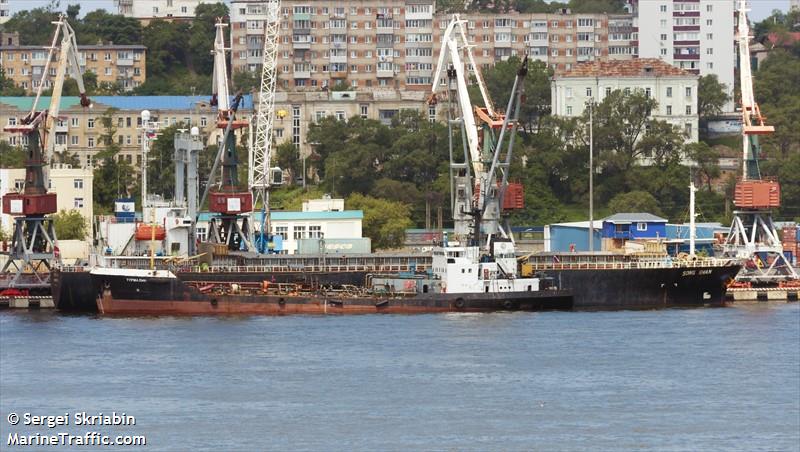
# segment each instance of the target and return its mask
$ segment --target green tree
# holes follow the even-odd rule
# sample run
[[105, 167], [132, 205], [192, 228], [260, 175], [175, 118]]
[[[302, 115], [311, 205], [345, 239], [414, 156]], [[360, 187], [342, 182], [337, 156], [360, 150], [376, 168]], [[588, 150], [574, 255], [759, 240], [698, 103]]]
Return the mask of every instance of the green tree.
[[708, 191], [712, 190], [711, 182], [720, 176], [719, 160], [720, 156], [718, 151], [704, 142], [691, 143], [686, 146], [686, 151], [687, 157], [695, 163], [702, 183], [706, 184]]
[[216, 26], [217, 18], [226, 17], [229, 15], [229, 9], [223, 2], [217, 3], [202, 3], [197, 6], [195, 10], [195, 17], [191, 24], [188, 41], [187, 66], [192, 72], [202, 74], [211, 74], [213, 70], [213, 55], [210, 53], [213, 48], [216, 30]]
[[260, 91], [260, 74], [254, 71], [244, 70], [239, 70], [234, 73], [232, 79], [234, 88], [239, 91], [245, 92]]
[[405, 236], [405, 230], [411, 227], [412, 223], [408, 206], [399, 202], [394, 202], [363, 195], [355, 192], [346, 199], [346, 207], [351, 210], [360, 210], [364, 211], [363, 228], [363, 234], [372, 239], [372, 247], [376, 249], [398, 248], [403, 244]]
[[17, 86], [12, 79], [6, 76], [4, 68], [0, 66], [0, 96], [24, 96], [26, 93], [24, 89]]
[[625, 193], [621, 193], [612, 198], [609, 204], [609, 208], [612, 212], [619, 213], [637, 213], [642, 212], [651, 213], [655, 215], [663, 215], [657, 199], [651, 194], [645, 191], [637, 191], [639, 190]]
[[68, 211], [62, 210], [52, 216], [54, 223], [56, 233], [56, 237], [60, 240], [83, 240], [86, 238], [87, 228], [86, 220], [79, 211], [73, 209]]
[[698, 114], [702, 119], [720, 114], [724, 105], [730, 98], [727, 92], [727, 85], [720, 83], [716, 74], [708, 74], [699, 78], [698, 83]]
[[105, 130], [100, 136], [100, 144], [104, 148], [95, 155], [95, 161], [100, 163], [95, 168], [93, 174], [93, 199], [95, 213], [110, 213], [113, 209], [114, 201], [120, 197], [136, 196], [137, 194], [134, 188], [137, 184], [135, 173], [131, 165], [120, 158], [120, 147], [115, 139], [116, 131], [114, 116], [118, 110], [114, 108], [108, 108], [99, 120]]
[[289, 185], [293, 184], [295, 177], [302, 175], [302, 167], [297, 147], [289, 141], [285, 141], [274, 148], [274, 163], [279, 167], [290, 174], [290, 180]]
[[26, 158], [26, 151], [20, 146], [13, 146], [4, 140], [0, 142], [0, 168], [23, 168]]
[[41, 7], [28, 10], [23, 10], [16, 13], [3, 25], [6, 32], [19, 32], [20, 45], [37, 45], [42, 46], [51, 44], [54, 29], [52, 23], [58, 19], [58, 1], [52, 1], [45, 7]]
[[75, 29], [76, 37], [78, 44], [96, 44], [100, 42], [106, 43], [111, 42], [120, 45], [142, 44], [143, 29], [140, 23], [137, 19], [116, 14], [109, 13], [103, 9], [99, 9], [87, 13], [84, 18], [77, 22], [73, 21], [72, 25]]
[[[530, 133], [538, 129], [540, 120], [550, 112], [551, 98], [550, 78], [552, 72], [543, 61], [528, 61], [528, 72], [524, 80], [525, 97], [520, 109], [520, 121], [526, 131]], [[521, 66], [521, 60], [517, 57], [511, 57], [507, 60], [498, 62], [490, 69], [483, 71], [482, 75], [495, 109], [499, 111], [505, 111], [516, 75]], [[477, 85], [471, 85], [470, 90], [470, 97], [474, 105], [483, 106], [484, 103]]]

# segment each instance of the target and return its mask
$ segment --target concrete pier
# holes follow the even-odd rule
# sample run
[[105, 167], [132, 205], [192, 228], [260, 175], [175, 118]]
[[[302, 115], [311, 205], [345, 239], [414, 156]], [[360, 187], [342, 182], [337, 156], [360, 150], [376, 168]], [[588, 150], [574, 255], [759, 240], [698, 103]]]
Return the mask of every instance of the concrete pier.
[[19, 297], [0, 297], [0, 308], [21, 309], [37, 308], [46, 309], [54, 309], [55, 305], [52, 296], [21, 296]]
[[727, 289], [726, 296], [727, 301], [739, 302], [758, 301], [784, 301], [793, 302], [797, 301], [800, 294], [800, 288], [736, 288], [732, 289]]

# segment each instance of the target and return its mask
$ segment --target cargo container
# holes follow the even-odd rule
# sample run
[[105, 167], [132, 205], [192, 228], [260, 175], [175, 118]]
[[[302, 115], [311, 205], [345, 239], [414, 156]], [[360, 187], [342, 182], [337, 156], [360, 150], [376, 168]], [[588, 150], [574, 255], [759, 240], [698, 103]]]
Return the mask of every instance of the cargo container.
[[14, 216], [31, 215], [43, 215], [57, 212], [57, 196], [54, 192], [44, 194], [8, 194], [4, 196], [2, 201], [3, 213]]
[[503, 198], [503, 209], [506, 210], [520, 209], [524, 208], [524, 193], [523, 184], [516, 182], [509, 183]]
[[734, 203], [736, 207], [745, 208], [773, 208], [780, 207], [780, 187], [777, 181], [759, 180], [748, 180], [737, 183], [735, 189], [735, 196]]

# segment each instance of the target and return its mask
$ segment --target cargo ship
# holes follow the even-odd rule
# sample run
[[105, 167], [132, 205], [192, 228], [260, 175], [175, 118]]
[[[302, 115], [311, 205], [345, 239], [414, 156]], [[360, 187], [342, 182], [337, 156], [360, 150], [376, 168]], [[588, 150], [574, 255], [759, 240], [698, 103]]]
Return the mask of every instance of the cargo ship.
[[96, 302], [98, 312], [103, 315], [246, 315], [333, 314], [474, 312], [562, 310], [571, 310], [573, 301], [570, 291], [557, 289], [548, 278], [520, 277], [511, 241], [496, 240], [492, 244], [492, 252], [486, 255], [478, 246], [445, 246], [433, 251], [431, 271], [407, 273], [368, 274], [364, 285], [275, 283], [266, 278], [257, 283], [233, 283], [210, 279], [190, 282], [182, 280], [169, 270], [150, 270], [98, 267], [88, 272], [93, 286], [100, 287]]
[[609, 253], [542, 253], [526, 257], [522, 265], [522, 275], [539, 274], [553, 279], [556, 286], [570, 289], [574, 297], [573, 308], [579, 310], [653, 309], [671, 307], [691, 307], [724, 306], [726, 290], [741, 269], [740, 261], [728, 259], [676, 259], [668, 257], [650, 258]]

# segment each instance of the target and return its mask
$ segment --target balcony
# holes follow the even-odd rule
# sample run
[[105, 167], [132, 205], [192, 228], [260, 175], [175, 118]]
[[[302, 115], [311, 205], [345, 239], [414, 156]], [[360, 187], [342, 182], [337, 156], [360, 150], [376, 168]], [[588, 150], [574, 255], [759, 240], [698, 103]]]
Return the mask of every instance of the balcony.
[[[311, 48], [311, 40], [309, 39], [296, 39], [298, 40], [293, 40], [292, 45], [293, 49], [300, 50], [307, 50]], [[299, 37], [295, 35], [295, 38]]]
[[347, 56], [346, 54], [344, 55], [331, 55], [329, 61], [332, 63], [347, 63]]
[[65, 123], [61, 124], [57, 124], [55, 127], [55, 132], [58, 133], [68, 133], [68, 125]]
[[311, 20], [311, 14], [309, 13], [293, 13], [292, 18], [294, 20], [300, 20], [307, 21]]
[[117, 65], [120, 66], [133, 66], [134, 62], [135, 61], [131, 58], [118, 58], [117, 61]]
[[396, 75], [393, 69], [378, 69], [377, 72], [377, 77], [380, 78], [392, 78]]
[[303, 70], [297, 71], [296, 69], [293, 73], [295, 79], [306, 79], [311, 78], [311, 71], [312, 70], [308, 69], [307, 70]]

